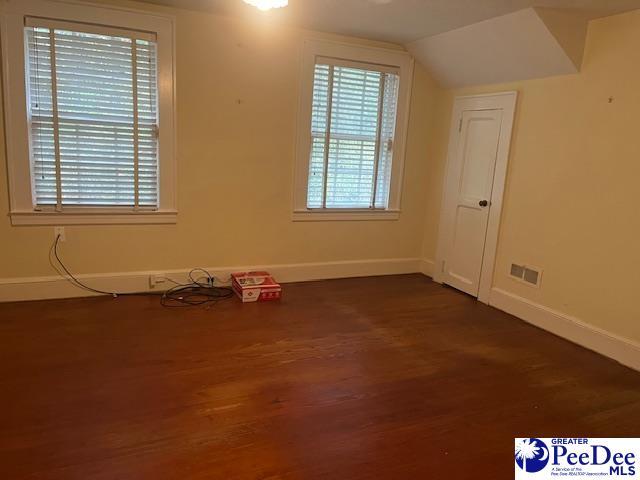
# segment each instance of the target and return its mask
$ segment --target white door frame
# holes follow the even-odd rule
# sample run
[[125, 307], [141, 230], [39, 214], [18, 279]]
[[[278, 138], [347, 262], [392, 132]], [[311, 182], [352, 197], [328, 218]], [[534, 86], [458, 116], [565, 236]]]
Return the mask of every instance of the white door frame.
[[447, 195], [460, 179], [453, 178], [452, 167], [460, 137], [459, 127], [463, 111], [470, 110], [489, 110], [502, 109], [503, 117], [499, 140], [499, 145], [497, 154], [487, 231], [477, 300], [488, 305], [493, 280], [500, 222], [507, 169], [518, 92], [513, 91], [499, 93], [456, 97], [454, 103], [450, 132], [445, 179], [443, 191], [437, 250], [433, 278], [437, 283], [442, 283], [443, 273], [442, 269], [446, 251], [446, 246], [450, 242], [445, 225], [452, 208], [452, 195]]

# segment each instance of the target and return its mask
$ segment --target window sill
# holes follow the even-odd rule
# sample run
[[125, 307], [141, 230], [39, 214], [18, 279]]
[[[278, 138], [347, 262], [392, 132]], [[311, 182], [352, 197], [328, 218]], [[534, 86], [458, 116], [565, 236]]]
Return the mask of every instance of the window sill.
[[293, 222], [316, 221], [387, 221], [398, 220], [400, 216], [400, 210], [379, 210], [375, 211], [367, 210], [358, 210], [338, 211], [332, 210], [328, 211], [312, 210], [293, 211]]
[[12, 225], [16, 226], [29, 225], [53, 225], [57, 226], [66, 225], [95, 225], [140, 224], [173, 224], [177, 223], [177, 211], [129, 212], [116, 212], [112, 211], [106, 212], [36, 212], [30, 211], [28, 212], [12, 212], [10, 215]]

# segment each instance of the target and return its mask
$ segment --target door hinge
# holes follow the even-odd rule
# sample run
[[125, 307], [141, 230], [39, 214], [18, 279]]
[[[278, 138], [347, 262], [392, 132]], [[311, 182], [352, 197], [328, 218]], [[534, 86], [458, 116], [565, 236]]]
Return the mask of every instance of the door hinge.
[[459, 134], [462, 130], [463, 121], [462, 116], [459, 121], [459, 130], [458, 128]]
[[446, 261], [444, 259], [441, 263], [441, 273], [444, 273], [445, 271], [445, 265]]

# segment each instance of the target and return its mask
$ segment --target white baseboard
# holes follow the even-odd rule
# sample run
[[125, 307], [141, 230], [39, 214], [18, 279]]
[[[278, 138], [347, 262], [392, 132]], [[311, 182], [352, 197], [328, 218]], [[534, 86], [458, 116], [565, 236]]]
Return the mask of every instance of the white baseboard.
[[420, 272], [427, 276], [433, 278], [434, 269], [435, 263], [433, 260], [427, 259], [421, 259], [420, 262]]
[[633, 369], [640, 371], [640, 344], [630, 339], [616, 335], [586, 323], [576, 318], [536, 303], [503, 290], [495, 288], [491, 290], [490, 305], [495, 307], [563, 338], [601, 354]]
[[[386, 259], [309, 263], [253, 266], [226, 267], [220, 268], [213, 267], [205, 269], [217, 278], [226, 281], [232, 272], [259, 270], [266, 270], [273, 274], [276, 279], [282, 283], [299, 282], [328, 279], [386, 275], [416, 273], [421, 271], [421, 261], [417, 258], [400, 258], [398, 259]], [[91, 292], [77, 287], [61, 276], [48, 276], [44, 277], [0, 278], [0, 302], [79, 297], [95, 295]], [[74, 275], [81, 281], [98, 290], [126, 293], [130, 292], [161, 291], [170, 287], [170, 283], [161, 284], [152, 289], [149, 284], [149, 276], [154, 275], [162, 275], [182, 283], [186, 282], [189, 269]]]

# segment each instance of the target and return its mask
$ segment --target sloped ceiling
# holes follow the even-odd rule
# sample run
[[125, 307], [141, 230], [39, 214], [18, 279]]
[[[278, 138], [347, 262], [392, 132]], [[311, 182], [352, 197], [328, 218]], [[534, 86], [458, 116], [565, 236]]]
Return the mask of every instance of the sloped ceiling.
[[572, 14], [562, 11], [530, 8], [409, 43], [406, 47], [420, 62], [426, 66], [441, 84], [450, 87], [497, 83], [574, 73], [580, 71], [587, 27], [587, 17], [582, 14]]
[[588, 22], [591, 18], [590, 13], [577, 10], [566, 10], [546, 8], [535, 8], [536, 12], [554, 37], [578, 69], [580, 69], [583, 57], [585, 42], [587, 34]]

